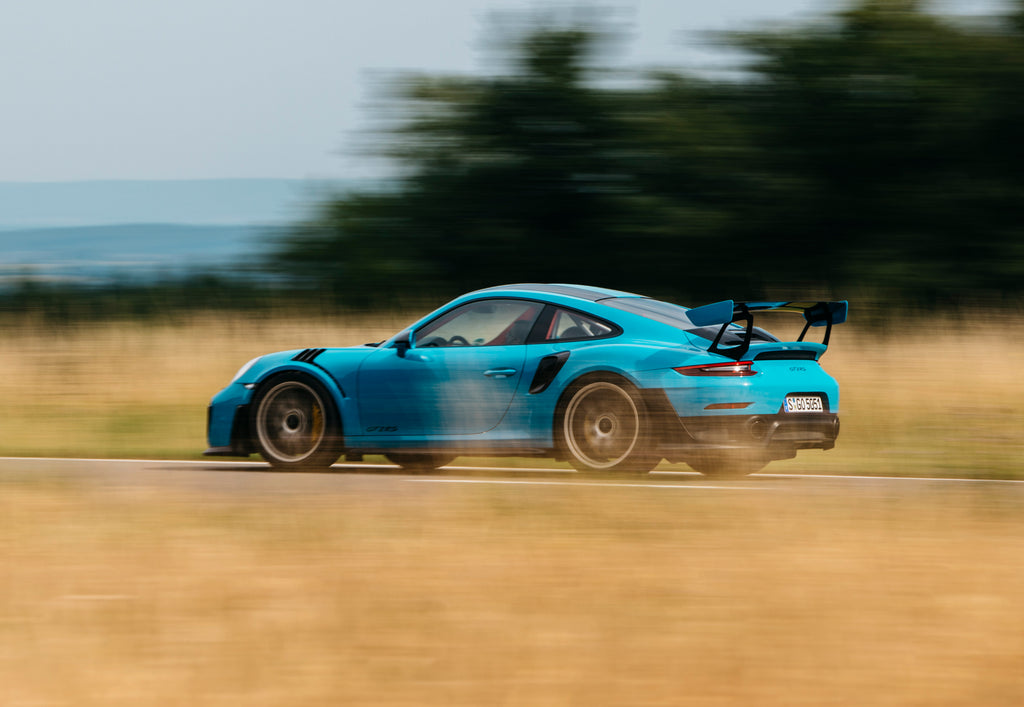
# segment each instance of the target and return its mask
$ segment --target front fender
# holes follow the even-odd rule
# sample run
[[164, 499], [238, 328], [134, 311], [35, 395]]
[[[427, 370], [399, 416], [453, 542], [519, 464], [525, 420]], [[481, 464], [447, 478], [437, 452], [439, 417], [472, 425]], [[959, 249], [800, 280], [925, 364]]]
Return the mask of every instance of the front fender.
[[343, 434], [349, 422], [346, 416], [349, 406], [345, 405], [348, 400], [335, 380], [325, 371], [313, 365], [294, 362], [286, 365], [262, 366], [261, 370], [245, 377], [249, 382], [234, 382], [217, 394], [212, 401], [208, 413], [208, 455], [247, 456], [255, 451], [249, 427], [250, 405], [257, 390], [271, 380], [279, 377], [300, 374], [310, 377], [326, 390], [339, 416]]
[[325, 370], [313, 364], [291, 361], [287, 364], [271, 367], [261, 372], [253, 382], [246, 384], [247, 388], [254, 390], [260, 387], [272, 378], [298, 373], [304, 374], [313, 378], [325, 388], [334, 400], [335, 404], [346, 397], [341, 385]]

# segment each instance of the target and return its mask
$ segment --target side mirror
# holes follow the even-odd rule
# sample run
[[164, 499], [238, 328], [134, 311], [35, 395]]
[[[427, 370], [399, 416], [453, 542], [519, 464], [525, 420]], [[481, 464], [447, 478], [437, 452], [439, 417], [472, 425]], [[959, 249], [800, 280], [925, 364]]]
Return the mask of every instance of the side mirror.
[[398, 357], [405, 358], [411, 346], [410, 333], [406, 332], [395, 339], [394, 344]]

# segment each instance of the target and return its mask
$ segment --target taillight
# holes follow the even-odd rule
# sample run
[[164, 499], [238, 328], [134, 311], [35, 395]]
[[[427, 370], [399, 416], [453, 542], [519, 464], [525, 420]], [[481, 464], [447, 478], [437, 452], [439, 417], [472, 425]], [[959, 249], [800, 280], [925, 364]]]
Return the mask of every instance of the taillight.
[[691, 376], [737, 377], [753, 376], [758, 373], [752, 369], [753, 361], [740, 361], [738, 362], [729, 362], [705, 364], [673, 368], [682, 375]]

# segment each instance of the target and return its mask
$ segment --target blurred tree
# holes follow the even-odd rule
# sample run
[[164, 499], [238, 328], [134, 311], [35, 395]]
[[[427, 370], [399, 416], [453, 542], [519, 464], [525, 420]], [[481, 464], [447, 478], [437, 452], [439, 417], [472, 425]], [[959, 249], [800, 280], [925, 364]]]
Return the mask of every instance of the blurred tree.
[[[388, 135], [384, 153], [403, 169], [392, 191], [341, 198], [287, 235], [276, 257], [281, 268], [314, 279], [348, 301], [390, 283], [450, 292], [508, 281], [579, 281], [647, 291], [679, 289], [708, 239], [719, 233], [726, 215], [685, 194], [687, 185], [704, 183], [709, 160], [686, 160], [688, 150], [705, 150], [703, 130], [716, 122], [695, 97], [691, 102], [702, 116], [694, 125], [660, 106], [657, 92], [634, 80], [628, 88], [616, 87], [594, 63], [610, 34], [592, 29], [539, 29], [514, 44], [507, 71], [485, 78], [418, 78], [400, 83], [397, 104], [403, 112]], [[674, 78], [671, 93], [679, 109], [690, 84]], [[687, 253], [687, 242], [700, 246]], [[662, 178], [675, 181], [661, 188]]]
[[882, 293], [950, 304], [976, 295], [1020, 294], [1024, 285], [1024, 93], [1024, 0], [1006, 17], [972, 25], [928, 14], [916, 0], [864, 0], [815, 24], [795, 29], [727, 35], [722, 41], [752, 57], [742, 80], [699, 80], [676, 71], [625, 77], [599, 68], [598, 61], [616, 34], [596, 25], [533, 28], [513, 41], [503, 69], [488, 77], [407, 79], [394, 85], [398, 119], [388, 122], [380, 152], [402, 169], [387, 189], [341, 197], [283, 236], [273, 266], [320, 286], [334, 297], [352, 303], [378, 302], [382, 292], [447, 294], [506, 281], [576, 281], [698, 300], [711, 298]]
[[[565, 277], [565, 264], [577, 257], [592, 263], [588, 250], [605, 223], [622, 221], [622, 206], [616, 202], [622, 179], [616, 155], [625, 143], [621, 125], [616, 121], [610, 95], [588, 86], [586, 62], [594, 39], [583, 31], [551, 31], [528, 36], [511, 74], [494, 78], [420, 82], [411, 86], [410, 95], [423, 107], [398, 140], [391, 154], [410, 169], [404, 191], [424, 238], [431, 242], [427, 250], [444, 280], [467, 288], [510, 278], [547, 280]], [[593, 276], [606, 277], [611, 273], [599, 272]]]
[[[798, 282], [817, 272], [837, 286], [874, 288], [947, 303], [986, 292], [1020, 292], [1024, 270], [1024, 173], [1021, 168], [1024, 146], [1024, 101], [1018, 89], [1024, 79], [1024, 37], [1020, 23], [998, 22], [969, 26], [926, 14], [915, 0], [867, 0], [819, 25], [782, 33], [737, 35], [734, 40], [755, 54], [754, 79], [738, 88], [746, 99], [747, 124], [759, 149], [759, 161], [772, 180], [747, 203], [751, 230], [746, 239], [772, 267], [780, 282]], [[777, 246], [784, 246], [787, 257], [777, 257]]]

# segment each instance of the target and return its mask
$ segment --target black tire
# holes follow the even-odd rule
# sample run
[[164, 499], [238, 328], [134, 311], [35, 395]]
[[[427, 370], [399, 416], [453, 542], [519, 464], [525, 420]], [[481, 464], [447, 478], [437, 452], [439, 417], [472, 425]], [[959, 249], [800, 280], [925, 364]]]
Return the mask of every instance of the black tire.
[[743, 477], [756, 472], [765, 467], [770, 460], [762, 454], [737, 450], [729, 450], [715, 453], [709, 453], [687, 461], [689, 466], [705, 476], [722, 479]]
[[451, 463], [455, 459], [455, 455], [425, 452], [421, 453], [405, 452], [385, 453], [386, 458], [406, 471], [413, 473], [424, 473], [434, 471], [441, 467]]
[[590, 377], [574, 383], [563, 396], [555, 419], [555, 432], [562, 453], [578, 471], [592, 473], [606, 473], [623, 472], [639, 474], [650, 472], [662, 458], [651, 451], [650, 417], [642, 398], [634, 387], [624, 380], [610, 377]]
[[297, 373], [273, 378], [261, 386], [254, 398], [251, 407], [251, 435], [261, 456], [275, 468], [290, 470], [321, 470], [329, 468], [339, 457], [342, 449], [340, 420], [330, 396], [318, 382], [308, 375]]

